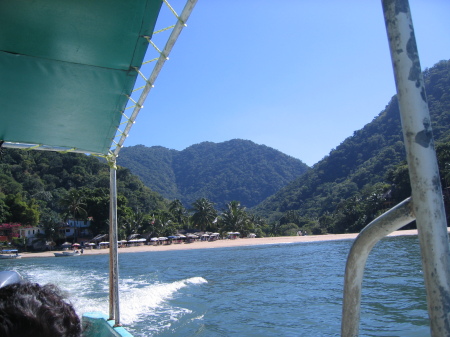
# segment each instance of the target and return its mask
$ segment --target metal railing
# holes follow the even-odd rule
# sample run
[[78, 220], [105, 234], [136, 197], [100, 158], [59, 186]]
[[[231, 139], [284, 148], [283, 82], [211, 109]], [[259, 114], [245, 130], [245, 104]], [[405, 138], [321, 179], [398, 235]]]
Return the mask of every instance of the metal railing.
[[[450, 259], [446, 217], [445, 212], [428, 106], [408, 0], [382, 0], [383, 9], [395, 79], [399, 104], [412, 193], [412, 200], [401, 204], [367, 226], [356, 239], [349, 255], [345, 277], [343, 315], [341, 333], [344, 337], [358, 336], [359, 324], [360, 289], [366, 258], [374, 244], [391, 230], [416, 218], [427, 298], [427, 303], [431, 334], [434, 337], [450, 336]], [[373, 234], [373, 239], [367, 236]]]
[[404, 201], [376, 219], [364, 228], [355, 240], [349, 253], [346, 265], [344, 284], [344, 294], [342, 314], [342, 318], [341, 335], [348, 337], [358, 336], [360, 313], [360, 307], [362, 286], [364, 270], [366, 262], [373, 247], [384, 237], [415, 220], [412, 208], [411, 197]]

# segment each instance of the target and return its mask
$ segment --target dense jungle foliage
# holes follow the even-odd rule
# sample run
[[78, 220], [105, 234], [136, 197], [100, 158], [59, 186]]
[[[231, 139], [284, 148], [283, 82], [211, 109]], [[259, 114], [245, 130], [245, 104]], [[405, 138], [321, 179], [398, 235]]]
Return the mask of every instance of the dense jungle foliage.
[[[268, 218], [272, 221], [287, 221], [301, 227], [313, 229], [316, 233], [330, 232], [337, 233], [358, 231], [381, 213], [410, 195], [399, 109], [395, 95], [385, 109], [373, 121], [344, 141], [326, 157], [316, 164], [305, 174], [254, 208], [257, 214]], [[424, 71], [424, 76], [434, 135], [439, 158], [443, 188], [447, 192], [450, 164], [448, 152], [450, 136], [450, 61], [441, 61], [433, 67]]]
[[[56, 228], [68, 218], [84, 220], [88, 217], [93, 218], [92, 225], [92, 233], [108, 233], [109, 203], [109, 166], [95, 157], [81, 154], [47, 152], [43, 151], [29, 151], [13, 149], [2, 149], [0, 164], [0, 223], [19, 223], [26, 225], [35, 226], [39, 224], [52, 228]], [[160, 195], [152, 191], [127, 169], [119, 168], [117, 172], [118, 200], [118, 215], [123, 218], [137, 208], [142, 212], [149, 212], [156, 209], [167, 209], [167, 202]]]
[[191, 146], [182, 151], [170, 150], [163, 147], [146, 147], [142, 145], [123, 148], [118, 159], [118, 164], [128, 168], [135, 174], [139, 176], [145, 184], [153, 190], [158, 192], [168, 199], [178, 199], [187, 207], [199, 198], [206, 198], [214, 203], [218, 208], [222, 208], [231, 201], [237, 200], [248, 208], [256, 205], [307, 171], [308, 166], [299, 160], [263, 145], [259, 145], [247, 140], [236, 139], [220, 143], [205, 142]]

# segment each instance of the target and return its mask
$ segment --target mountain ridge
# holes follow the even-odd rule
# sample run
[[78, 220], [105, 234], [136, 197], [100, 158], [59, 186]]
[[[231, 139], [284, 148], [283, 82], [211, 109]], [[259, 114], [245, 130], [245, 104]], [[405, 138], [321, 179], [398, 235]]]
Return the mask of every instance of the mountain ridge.
[[186, 207], [198, 199], [204, 197], [221, 207], [233, 200], [237, 200], [247, 207], [254, 206], [279, 189], [305, 172], [309, 167], [300, 160], [292, 157], [265, 145], [260, 145], [248, 140], [233, 139], [228, 141], [217, 143], [207, 141], [192, 145], [181, 151], [169, 149], [160, 146], [148, 147], [141, 145], [123, 148], [118, 159], [118, 164], [127, 168], [140, 177], [144, 184], [168, 199], [179, 199]]

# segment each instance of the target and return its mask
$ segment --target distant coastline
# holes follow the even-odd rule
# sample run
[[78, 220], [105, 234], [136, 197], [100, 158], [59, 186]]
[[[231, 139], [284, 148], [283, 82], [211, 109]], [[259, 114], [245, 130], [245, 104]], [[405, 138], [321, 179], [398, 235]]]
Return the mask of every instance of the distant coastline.
[[[149, 245], [134, 247], [119, 248], [119, 254], [142, 252], [150, 252], [176, 250], [201, 249], [226, 248], [229, 247], [249, 246], [273, 244], [294, 243], [303, 243], [342, 240], [351, 240], [356, 238], [359, 233], [352, 233], [350, 234], [337, 234], [319, 235], [297, 236], [274, 237], [256, 238], [243, 238], [232, 240], [219, 240], [210, 242], [200, 241], [188, 244], [184, 243], [180, 244], [163, 245], [153, 246]], [[55, 251], [37, 252], [30, 253], [26, 252], [21, 252], [22, 258], [55, 257], [53, 253], [60, 251], [56, 250]], [[402, 230], [391, 233], [388, 237], [397, 236], [404, 236], [417, 235], [417, 230]], [[84, 250], [84, 256], [89, 255], [109, 254], [109, 249], [93, 249], [91, 250]], [[82, 258], [82, 256], [78, 257], [65, 257], [68, 258]]]

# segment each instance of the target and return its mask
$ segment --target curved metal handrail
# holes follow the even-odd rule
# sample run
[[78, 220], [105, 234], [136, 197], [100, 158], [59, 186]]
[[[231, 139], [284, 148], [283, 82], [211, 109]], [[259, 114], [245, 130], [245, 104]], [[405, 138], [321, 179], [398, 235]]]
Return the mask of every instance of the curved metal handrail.
[[415, 220], [411, 199], [412, 198], [408, 198], [371, 222], [364, 228], [355, 240], [349, 253], [346, 266], [344, 282], [344, 292], [343, 307], [341, 327], [341, 336], [346, 337], [353, 337], [358, 336], [359, 326], [361, 293], [364, 270], [367, 259], [371, 251], [375, 244], [388, 235]]

